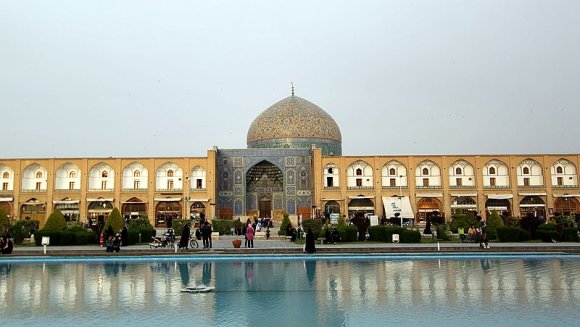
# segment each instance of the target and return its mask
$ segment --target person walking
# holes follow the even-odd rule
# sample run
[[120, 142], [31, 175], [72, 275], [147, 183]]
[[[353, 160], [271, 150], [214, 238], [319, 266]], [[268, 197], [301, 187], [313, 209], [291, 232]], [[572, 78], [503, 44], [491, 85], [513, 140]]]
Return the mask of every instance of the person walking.
[[189, 224], [185, 224], [185, 225], [183, 228], [183, 229], [179, 244], [179, 248], [183, 248], [187, 249], [188, 247], [190, 235], [190, 229]]
[[312, 253], [316, 252], [315, 246], [315, 242], [314, 235], [311, 228], [308, 228], [307, 234], [306, 236], [305, 251], [308, 253]]
[[246, 238], [248, 243], [248, 247], [251, 248], [255, 247], [254, 246], [254, 241], [253, 243], [254, 237], [254, 229], [252, 225], [250, 224], [249, 223], [246, 229]]

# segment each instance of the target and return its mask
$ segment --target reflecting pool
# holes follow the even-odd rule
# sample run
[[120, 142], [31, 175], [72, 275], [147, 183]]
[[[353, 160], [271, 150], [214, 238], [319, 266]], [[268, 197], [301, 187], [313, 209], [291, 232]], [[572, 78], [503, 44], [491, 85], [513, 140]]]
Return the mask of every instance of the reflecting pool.
[[[389, 325], [404, 326], [572, 326], [580, 322], [580, 256], [567, 255], [541, 256], [407, 256], [254, 257], [232, 258], [217, 257], [207, 258], [118, 258], [110, 261], [104, 258], [47, 260], [39, 259], [0, 261], [0, 325], [13, 326], [29, 325], [58, 326], [66, 325], [85, 326], [157, 326], [161, 324], [175, 326], [381, 326]], [[184, 286], [202, 283], [216, 287], [215, 292], [203, 294], [180, 293]]]

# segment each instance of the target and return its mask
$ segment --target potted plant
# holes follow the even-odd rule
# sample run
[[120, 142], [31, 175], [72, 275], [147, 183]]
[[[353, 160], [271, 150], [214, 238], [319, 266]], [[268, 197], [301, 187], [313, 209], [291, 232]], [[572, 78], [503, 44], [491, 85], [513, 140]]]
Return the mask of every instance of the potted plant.
[[239, 235], [241, 232], [243, 225], [243, 224], [239, 219], [235, 221], [234, 222], [234, 234], [236, 235], [236, 239], [232, 240], [232, 244], [234, 248], [240, 248], [241, 246], [241, 240], [239, 239]]

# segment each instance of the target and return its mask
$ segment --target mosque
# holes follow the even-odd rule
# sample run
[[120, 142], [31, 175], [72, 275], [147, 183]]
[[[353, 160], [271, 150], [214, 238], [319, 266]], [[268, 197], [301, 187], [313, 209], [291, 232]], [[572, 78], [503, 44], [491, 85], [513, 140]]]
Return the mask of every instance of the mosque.
[[433, 214], [442, 214], [449, 220], [452, 214], [471, 211], [484, 215], [496, 210], [507, 216], [526, 216], [575, 215], [580, 212], [578, 177], [579, 154], [491, 155], [430, 155], [398, 156], [386, 155], [346, 156], [342, 154], [342, 136], [339, 126], [326, 111], [309, 101], [295, 95], [293, 90], [291, 95], [274, 104], [258, 115], [249, 128], [247, 135], [247, 149], [210, 149], [204, 157], [0, 159], [0, 206], [14, 219], [36, 219], [43, 223], [52, 211], [59, 208], [67, 219], [94, 222], [105, 219], [115, 206], [125, 218], [148, 217], [153, 224], [161, 228], [171, 219], [199, 216], [203, 212], [209, 218], [233, 219], [251, 217], [270, 217], [279, 221], [286, 212], [294, 220], [333, 214], [347, 217], [358, 212], [380, 217], [392, 217], [397, 213], [409, 223], [420, 224]]

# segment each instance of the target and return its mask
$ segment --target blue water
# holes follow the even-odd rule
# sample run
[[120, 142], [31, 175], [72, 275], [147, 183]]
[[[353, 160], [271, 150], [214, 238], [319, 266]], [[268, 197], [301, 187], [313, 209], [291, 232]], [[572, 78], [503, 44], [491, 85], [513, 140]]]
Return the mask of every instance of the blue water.
[[[184, 257], [52, 258], [33, 258], [13, 260], [0, 260], [0, 325], [17, 326], [34, 325], [53, 326], [119, 326], [337, 326], [575, 326], [580, 319], [580, 256], [566, 255], [498, 255], [420, 256], [396, 255], [392, 256], [259, 257]], [[203, 294], [180, 293], [181, 287], [200, 283], [217, 287], [214, 293]]]

